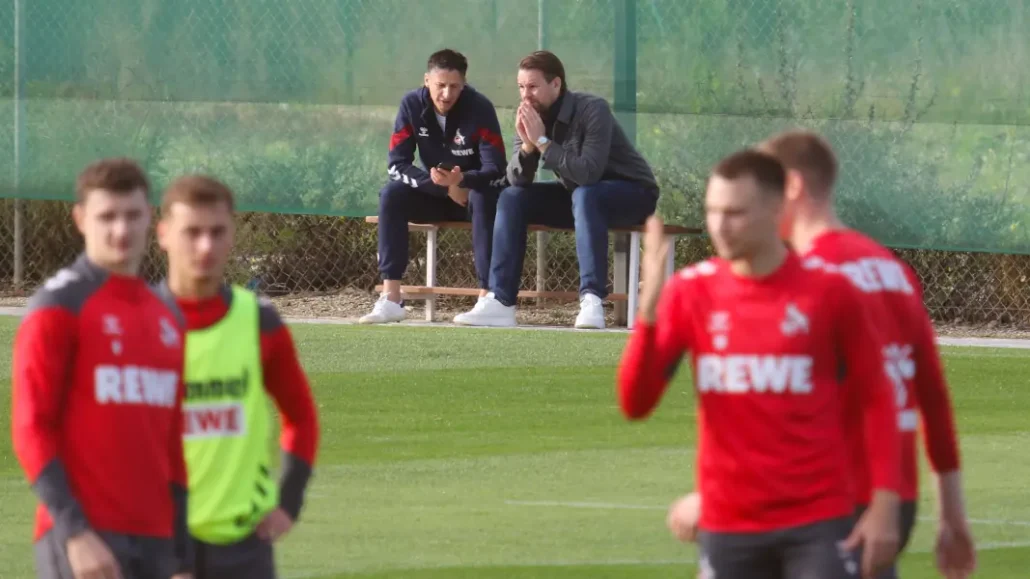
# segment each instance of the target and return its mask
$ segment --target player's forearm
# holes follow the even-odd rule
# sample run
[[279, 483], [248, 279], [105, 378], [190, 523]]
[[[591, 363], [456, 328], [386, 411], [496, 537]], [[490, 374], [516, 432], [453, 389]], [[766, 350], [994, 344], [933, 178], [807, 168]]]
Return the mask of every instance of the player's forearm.
[[304, 395], [302, 399], [289, 406], [289, 414], [283, 413], [283, 418], [281, 442], [282, 448], [282, 473], [280, 483], [280, 505], [290, 516], [293, 520], [297, 520], [303, 505], [305, 492], [312, 473], [318, 442], [318, 425], [316, 412], [313, 401], [306, 389], [306, 381], [297, 382], [305, 387], [300, 389]]
[[930, 464], [935, 472], [947, 472], [957, 470], [960, 465], [958, 444], [953, 410], [943, 377], [941, 375], [939, 379], [927, 381], [917, 382], [917, 398], [924, 428], [923, 435]]
[[63, 309], [47, 309], [32, 313], [24, 320], [16, 338], [13, 357], [12, 435], [14, 451], [32, 485], [33, 491], [51, 515], [55, 534], [62, 545], [68, 538], [81, 533], [89, 528], [85, 513], [71, 489], [64, 466], [58, 454], [63, 400], [63, 389], [69, 382], [68, 374], [74, 366], [74, 341], [76, 318]]
[[539, 160], [539, 154], [528, 146], [516, 140], [515, 152], [507, 166], [507, 178], [512, 185], [526, 185], [532, 183], [538, 168]]
[[875, 373], [856, 383], [865, 385], [863, 423], [865, 440], [870, 462], [870, 472], [873, 489], [894, 492], [899, 492], [901, 479], [900, 464], [900, 438], [897, 421], [897, 409], [890, 390], [884, 378]]
[[459, 184], [462, 188], [481, 190], [498, 187], [503, 185], [505, 178], [504, 159], [501, 165], [485, 162], [479, 170], [471, 170], [463, 173], [463, 177]]
[[640, 419], [645, 417], [654, 409], [667, 387], [673, 361], [662, 355], [657, 346], [657, 332], [653, 324], [638, 321], [627, 343], [618, 371], [619, 396], [620, 406], [625, 416], [630, 419]]
[[[276, 402], [281, 416], [280, 425], [281, 432], [280, 439], [280, 444], [282, 451], [294, 456], [310, 465], [314, 464], [319, 441], [319, 428], [317, 412], [305, 377], [301, 375], [292, 383], [297, 386], [291, 391], [277, 391]], [[283, 395], [293, 393], [293, 399], [288, 399]]]
[[409, 179], [409, 184], [414, 184], [416, 189], [435, 196], [443, 197], [447, 196], [448, 188], [437, 184], [433, 182], [430, 173], [414, 165], [410, 165], [401, 173]]
[[966, 518], [965, 500], [960, 471], [956, 470], [936, 475], [938, 510], [939, 518], [950, 524], [965, 524]]
[[295, 456], [309, 464], [313, 465], [319, 440], [319, 427], [317, 410], [308, 379], [300, 363], [297, 352], [287, 326], [281, 325], [262, 334], [263, 367], [266, 390], [275, 403], [280, 415], [280, 445], [283, 451]]
[[957, 470], [960, 466], [959, 450], [953, 417], [950, 406], [932, 409], [928, 409], [923, 411], [924, 436], [928, 458], [933, 470], [939, 473], [945, 473]]
[[298, 517], [303, 505], [305, 492], [312, 472], [319, 441], [319, 427], [317, 410], [308, 379], [302, 367], [290, 332], [287, 326], [278, 322], [263, 329], [261, 345], [266, 390], [275, 402], [280, 415], [280, 443], [282, 450], [282, 475], [280, 481], [280, 505], [295, 521]]
[[76, 319], [64, 310], [49, 309], [32, 312], [23, 320], [15, 339], [12, 364], [12, 410], [11, 423], [13, 449], [30, 482], [46, 474], [44, 472], [58, 456], [64, 408], [64, 390], [70, 382], [70, 374], [75, 365], [75, 348], [74, 339]]
[[281, 459], [283, 470], [280, 482], [280, 506], [294, 521], [298, 520], [303, 506], [306, 490], [312, 474], [312, 464], [293, 454], [284, 451]]
[[32, 485], [32, 489], [39, 499], [45, 506], [51, 517], [55, 536], [62, 545], [71, 537], [75, 536], [89, 529], [88, 521], [81, 506], [71, 490], [64, 467], [60, 460], [55, 457], [49, 461], [36, 478]]
[[928, 314], [921, 308], [922, 335], [916, 346], [916, 379], [914, 383], [916, 400], [922, 417], [924, 438], [928, 457], [934, 471], [940, 473], [958, 470], [960, 466], [955, 420], [947, 382], [936, 343], [936, 334]]

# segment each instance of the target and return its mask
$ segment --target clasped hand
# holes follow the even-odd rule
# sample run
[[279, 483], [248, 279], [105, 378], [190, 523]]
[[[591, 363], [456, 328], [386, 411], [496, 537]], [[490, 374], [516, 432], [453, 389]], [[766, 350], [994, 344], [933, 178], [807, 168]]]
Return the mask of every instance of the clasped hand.
[[532, 150], [537, 148], [536, 144], [540, 137], [544, 136], [546, 132], [543, 121], [538, 111], [529, 104], [524, 102], [518, 107], [516, 114], [516, 130], [519, 137], [523, 144], [524, 149]]

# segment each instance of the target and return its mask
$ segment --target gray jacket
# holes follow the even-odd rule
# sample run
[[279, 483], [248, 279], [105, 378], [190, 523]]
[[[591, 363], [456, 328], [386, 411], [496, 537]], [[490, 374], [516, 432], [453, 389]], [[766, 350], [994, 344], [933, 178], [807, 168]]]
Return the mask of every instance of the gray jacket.
[[[581, 185], [590, 185], [602, 180], [625, 180], [639, 183], [657, 197], [658, 187], [651, 168], [629, 140], [616, 120], [607, 101], [594, 95], [569, 91], [562, 100], [555, 124], [550, 132], [552, 141], [542, 159], [543, 168], [553, 171], [561, 184], [571, 191]], [[526, 185], [533, 182], [540, 160], [538, 150], [528, 155], [521, 150], [522, 141], [516, 132], [514, 143], [514, 152], [507, 168], [507, 179], [513, 185]]]

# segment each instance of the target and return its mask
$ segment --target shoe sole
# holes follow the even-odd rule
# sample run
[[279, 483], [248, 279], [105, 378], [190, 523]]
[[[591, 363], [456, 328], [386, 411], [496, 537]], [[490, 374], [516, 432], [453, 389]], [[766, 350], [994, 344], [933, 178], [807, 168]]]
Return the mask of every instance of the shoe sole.
[[574, 325], [575, 329], [605, 329], [605, 321], [603, 320], [598, 323], [585, 322], [581, 322], [577, 321]]
[[462, 321], [454, 320], [453, 323], [457, 325], [468, 327], [499, 327], [504, 328], [517, 327], [517, 323], [513, 324], [505, 323], [494, 323], [490, 322], [484, 323], [475, 323], [467, 321]]

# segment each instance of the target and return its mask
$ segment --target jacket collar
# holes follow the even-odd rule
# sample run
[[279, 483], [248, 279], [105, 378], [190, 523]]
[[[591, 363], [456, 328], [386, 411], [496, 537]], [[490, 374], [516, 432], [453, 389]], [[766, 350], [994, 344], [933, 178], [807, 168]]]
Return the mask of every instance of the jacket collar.
[[575, 107], [575, 93], [567, 90], [560, 98], [558, 102], [559, 106], [558, 112], [556, 120], [561, 123], [567, 125], [571, 123], [572, 118]]
[[[429, 89], [423, 85], [419, 93], [422, 106], [422, 117], [427, 120], [435, 118], [435, 110], [430, 97]], [[451, 109], [448, 114], [448, 118], [452, 117], [455, 113], [460, 111], [469, 101], [477, 91], [470, 85], [466, 84], [461, 93], [458, 100]]]
[[[421, 116], [424, 125], [430, 133], [437, 133], [440, 129], [435, 117], [435, 110], [430, 97], [429, 89], [423, 86], [420, 91], [421, 102], [423, 108]], [[461, 114], [463, 109], [475, 93], [475, 89], [466, 83], [459, 98], [447, 115], [448, 120], [457, 118]], [[458, 122], [446, 122], [446, 129], [443, 134], [444, 139], [448, 141], [454, 137], [458, 128]]]

